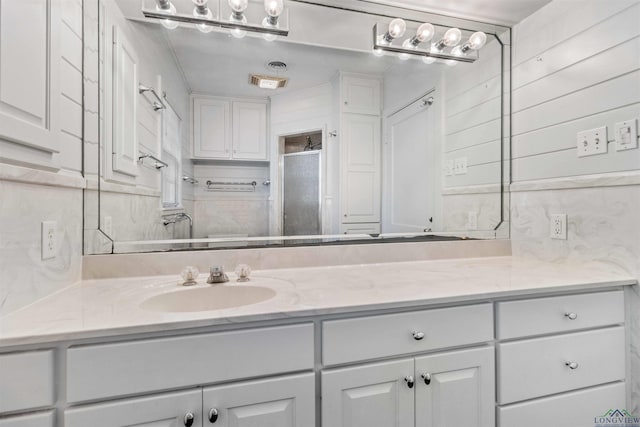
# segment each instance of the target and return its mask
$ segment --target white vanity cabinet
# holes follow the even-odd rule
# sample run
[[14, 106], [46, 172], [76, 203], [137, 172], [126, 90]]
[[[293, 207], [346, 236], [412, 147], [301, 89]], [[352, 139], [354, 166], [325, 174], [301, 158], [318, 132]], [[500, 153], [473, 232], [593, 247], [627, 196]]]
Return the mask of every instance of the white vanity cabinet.
[[[494, 348], [486, 346], [452, 351], [443, 351], [433, 354], [334, 369], [325, 369], [322, 373], [322, 423], [324, 427], [387, 426], [397, 427], [458, 425], [483, 427], [494, 425]], [[464, 306], [323, 322], [323, 365], [328, 366], [349, 363], [365, 360], [490, 342], [493, 338], [493, 313], [491, 303]]]
[[267, 161], [267, 101], [235, 99], [194, 95], [192, 99], [192, 115], [193, 119], [192, 142], [192, 154], [194, 159], [239, 160], [256, 161]]

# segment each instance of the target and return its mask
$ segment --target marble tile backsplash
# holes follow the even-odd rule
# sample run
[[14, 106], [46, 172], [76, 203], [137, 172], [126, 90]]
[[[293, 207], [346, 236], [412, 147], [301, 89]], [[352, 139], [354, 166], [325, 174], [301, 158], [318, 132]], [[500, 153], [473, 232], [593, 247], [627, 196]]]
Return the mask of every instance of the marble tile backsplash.
[[[0, 316], [16, 310], [76, 282], [81, 279], [83, 203], [81, 189], [47, 186], [0, 180]], [[41, 221], [57, 221], [56, 235], [58, 245], [55, 259], [41, 260]]]
[[[619, 186], [516, 192], [511, 193], [511, 230], [512, 252], [514, 256], [525, 256], [553, 262], [571, 261], [588, 264], [598, 264], [614, 270], [629, 273], [635, 277], [640, 277], [640, 222], [638, 214], [640, 210], [640, 184]], [[628, 318], [628, 340], [630, 347], [628, 394], [627, 410], [632, 413], [640, 413], [640, 290], [637, 285], [627, 290]], [[549, 224], [550, 214], [566, 213], [568, 217], [568, 240], [553, 240], [549, 238]]]

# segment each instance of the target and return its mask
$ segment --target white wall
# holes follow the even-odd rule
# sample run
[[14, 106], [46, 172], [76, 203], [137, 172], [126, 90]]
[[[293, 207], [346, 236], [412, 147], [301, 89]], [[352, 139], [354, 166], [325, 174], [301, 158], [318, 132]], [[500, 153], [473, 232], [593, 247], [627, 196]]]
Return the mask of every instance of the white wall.
[[[514, 27], [513, 110], [513, 183], [511, 187], [511, 236], [514, 255], [540, 258], [552, 262], [588, 263], [640, 277], [640, 224], [637, 213], [640, 208], [640, 149], [618, 152], [610, 142], [608, 154], [584, 158], [576, 157], [576, 132], [607, 125], [611, 141], [614, 122], [640, 118], [640, 2], [636, 0], [582, 0], [578, 1], [556, 0]], [[627, 292], [630, 307], [628, 324], [630, 349], [627, 382], [629, 388], [627, 410], [636, 414], [640, 409], [640, 292], [637, 286]], [[549, 217], [555, 213], [566, 213], [568, 217], [568, 240], [549, 239]]]

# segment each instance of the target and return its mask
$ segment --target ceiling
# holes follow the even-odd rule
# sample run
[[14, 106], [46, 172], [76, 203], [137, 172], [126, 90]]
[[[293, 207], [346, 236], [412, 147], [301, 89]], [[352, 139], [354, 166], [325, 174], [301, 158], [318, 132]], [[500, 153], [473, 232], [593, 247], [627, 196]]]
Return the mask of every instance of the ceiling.
[[367, 0], [376, 3], [409, 8], [432, 13], [449, 15], [461, 18], [508, 26], [512, 26], [552, 1], [550, 0]]

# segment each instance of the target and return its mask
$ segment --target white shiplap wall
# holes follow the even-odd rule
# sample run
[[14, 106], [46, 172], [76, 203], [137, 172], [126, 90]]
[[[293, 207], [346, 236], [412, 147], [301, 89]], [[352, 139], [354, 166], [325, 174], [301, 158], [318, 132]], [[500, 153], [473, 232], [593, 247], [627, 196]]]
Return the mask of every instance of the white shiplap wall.
[[640, 168], [640, 149], [616, 153], [614, 144], [610, 142], [607, 154], [581, 158], [576, 155], [576, 132], [607, 125], [609, 142], [614, 139], [613, 130], [616, 122], [640, 117], [640, 0], [596, 0], [562, 1], [556, 0], [519, 24], [514, 28], [512, 172], [514, 181], [521, 181], [631, 170]]

